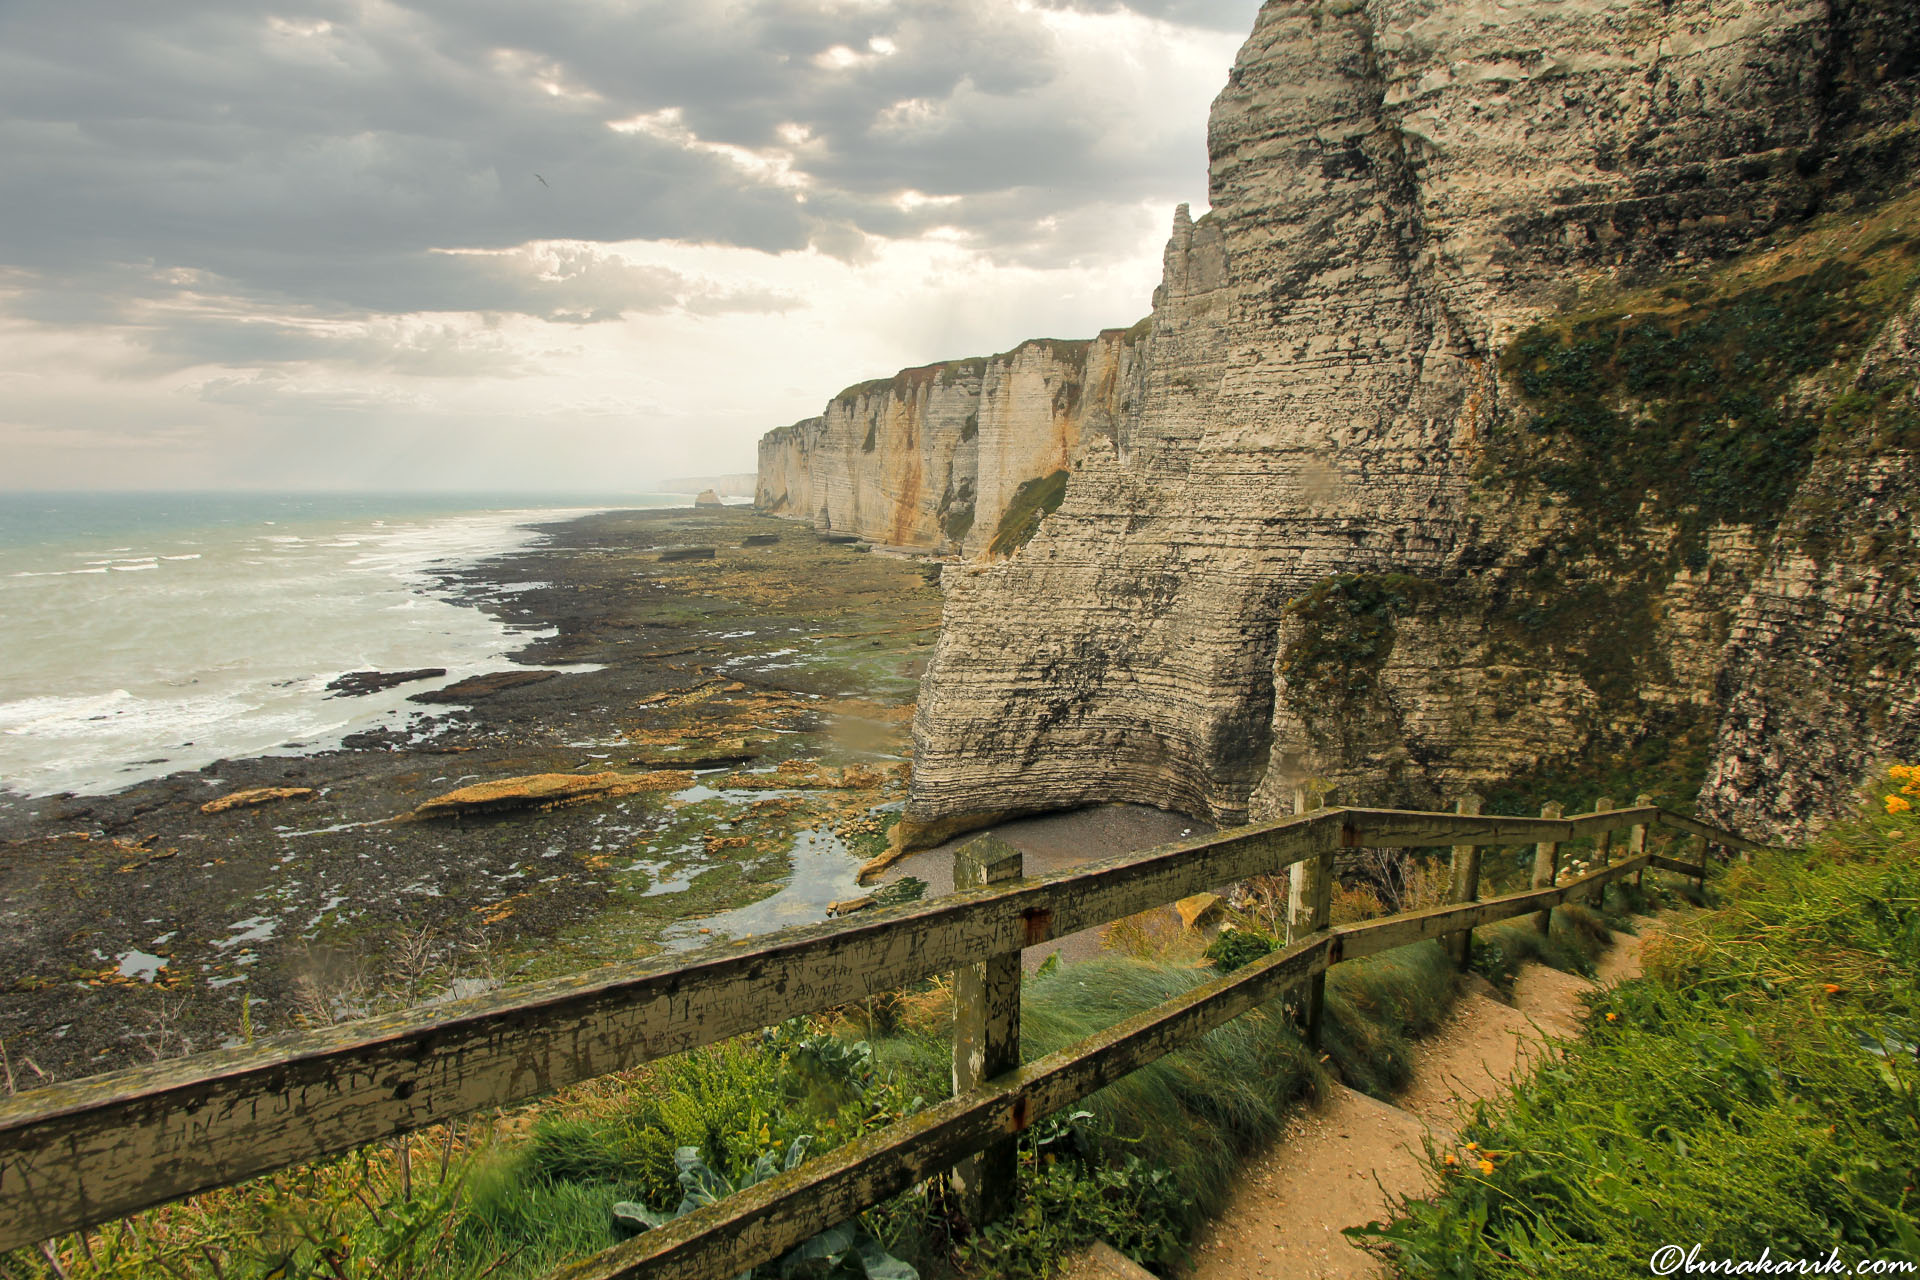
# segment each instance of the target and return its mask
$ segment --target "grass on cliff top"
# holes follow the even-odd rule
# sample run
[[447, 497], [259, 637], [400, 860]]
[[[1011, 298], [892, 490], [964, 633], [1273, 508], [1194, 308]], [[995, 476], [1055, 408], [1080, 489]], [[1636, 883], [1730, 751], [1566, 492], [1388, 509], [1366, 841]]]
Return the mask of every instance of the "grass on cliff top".
[[1815, 1258], [1920, 1260], [1920, 890], [1920, 829], [1906, 796], [1920, 789], [1911, 773], [1876, 786], [1858, 818], [1827, 833], [1810, 849], [1733, 867], [1717, 886], [1723, 905], [1673, 925], [1647, 946], [1645, 976], [1598, 995], [1588, 1034], [1497, 1106], [1481, 1106], [1460, 1147], [1436, 1151], [1434, 1198], [1404, 1201], [1393, 1222], [1361, 1235], [1386, 1251], [1406, 1277], [1568, 1278], [1645, 1276], [1657, 1249], [1698, 1244], [1704, 1259]]

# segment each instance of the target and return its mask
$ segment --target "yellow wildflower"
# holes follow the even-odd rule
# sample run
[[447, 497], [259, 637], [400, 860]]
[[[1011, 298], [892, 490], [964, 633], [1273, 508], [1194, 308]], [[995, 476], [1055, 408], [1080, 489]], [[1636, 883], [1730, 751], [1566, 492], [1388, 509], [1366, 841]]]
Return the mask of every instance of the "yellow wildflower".
[[1456, 1167], [1459, 1163], [1458, 1157], [1454, 1154], [1450, 1152], [1444, 1154], [1443, 1159], [1443, 1164], [1449, 1167]]
[[1828, 995], [1840, 993], [1841, 988], [1838, 984], [1827, 983], [1823, 985], [1823, 989]]
[[1479, 1162], [1479, 1169], [1482, 1175], [1491, 1175], [1495, 1170], [1495, 1166], [1492, 1160], [1483, 1158]]
[[1465, 1148], [1469, 1151], [1478, 1151], [1478, 1146], [1477, 1142], [1468, 1142]]
[[1618, 1017], [1618, 1013], [1609, 1011], [1605, 1016], [1606, 1021], [1611, 1022], [1617, 1021]]
[[1886, 812], [1890, 815], [1895, 815], [1909, 811], [1912, 807], [1911, 801], [1901, 795], [1895, 794], [1890, 794], [1885, 797]]

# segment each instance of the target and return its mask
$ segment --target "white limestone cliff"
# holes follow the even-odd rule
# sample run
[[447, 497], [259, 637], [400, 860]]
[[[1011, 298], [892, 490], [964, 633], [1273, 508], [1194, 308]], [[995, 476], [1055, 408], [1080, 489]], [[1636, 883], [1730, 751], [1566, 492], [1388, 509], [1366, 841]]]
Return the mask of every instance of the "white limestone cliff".
[[[1659, 487], [1596, 538], [1592, 514], [1541, 488], [1554, 447], [1527, 435], [1534, 409], [1499, 366], [1516, 335], [1588, 293], [1726, 260], [1815, 214], [1871, 205], [1908, 181], [1914, 152], [1915, 36], [1893, 2], [1585, 0], [1339, 4], [1270, 0], [1214, 108], [1210, 129], [1212, 213], [1177, 221], [1130, 399], [1108, 435], [1083, 443], [1059, 508], [1012, 559], [949, 567], [945, 627], [917, 709], [915, 769], [904, 841], [917, 844], [1000, 816], [1106, 800], [1139, 800], [1226, 822], [1282, 811], [1298, 778], [1333, 778], [1349, 799], [1416, 798], [1517, 777], [1558, 758], [1705, 732], [1725, 709], [1788, 697], [1775, 677], [1760, 680], [1766, 598], [1852, 590], [1815, 581], [1774, 538], [1779, 512], [1708, 519], [1663, 501]], [[1896, 708], [1831, 767], [1792, 747], [1777, 767], [1843, 775], [1876, 751], [1917, 746], [1912, 715]], [[1845, 631], [1858, 604], [1799, 611], [1796, 627]], [[1834, 667], [1828, 698], [1874, 695]], [[1716, 779], [1744, 749], [1722, 732]]]

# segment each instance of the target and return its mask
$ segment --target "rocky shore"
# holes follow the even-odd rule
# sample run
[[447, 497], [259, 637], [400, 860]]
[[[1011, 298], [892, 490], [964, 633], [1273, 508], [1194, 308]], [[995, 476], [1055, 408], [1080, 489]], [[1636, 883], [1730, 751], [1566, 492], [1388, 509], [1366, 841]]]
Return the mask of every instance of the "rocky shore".
[[[352, 736], [336, 750], [222, 761], [102, 797], [0, 798], [0, 1044], [18, 1089], [507, 983], [822, 917], [829, 901], [851, 895], [858, 865], [882, 847], [905, 791], [907, 729], [917, 682], [938, 630], [940, 599], [923, 566], [733, 508], [605, 513], [544, 528], [544, 544], [449, 576], [446, 593], [538, 634], [505, 670], [436, 694], [406, 726]], [[419, 673], [345, 672], [342, 694]]]

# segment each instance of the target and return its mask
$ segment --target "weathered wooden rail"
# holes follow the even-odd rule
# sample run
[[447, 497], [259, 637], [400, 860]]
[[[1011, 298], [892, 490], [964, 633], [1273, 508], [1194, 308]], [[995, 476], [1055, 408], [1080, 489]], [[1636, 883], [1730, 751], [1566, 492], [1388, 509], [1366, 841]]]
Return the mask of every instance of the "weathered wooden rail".
[[[961, 1165], [955, 1186], [982, 1216], [991, 1216], [1010, 1189], [1012, 1138], [1030, 1123], [1299, 985], [1311, 1034], [1317, 1029], [1320, 984], [1329, 966], [1430, 938], [1461, 940], [1476, 926], [1557, 907], [1652, 865], [1705, 881], [1711, 844], [1745, 852], [1765, 847], [1645, 802], [1633, 806], [1564, 818], [1479, 815], [1477, 800], [1453, 814], [1354, 808], [1324, 809], [1028, 879], [1004, 862], [962, 869], [955, 895], [673, 957], [623, 964], [436, 1007], [49, 1086], [0, 1102], [0, 1251], [71, 1232], [176, 1199], [488, 1109], [523, 1103], [576, 1083], [945, 973], [958, 972], [954, 1098], [556, 1274], [572, 1280], [733, 1275], [915, 1183]], [[1232, 882], [1290, 869], [1294, 881], [1288, 946], [1041, 1061], [1018, 1065], [1019, 951]], [[1340, 848], [1433, 846], [1455, 844], [1454, 904], [1338, 927], [1327, 923], [1335, 854]], [[1535, 843], [1534, 890], [1480, 900], [1479, 847]], [[1600, 865], [1571, 880], [1559, 877], [1559, 845], [1594, 836]], [[1699, 838], [1696, 861], [1650, 853], [1646, 833], [1657, 825]], [[1607, 861], [1611, 833], [1629, 832], [1626, 857]]]

